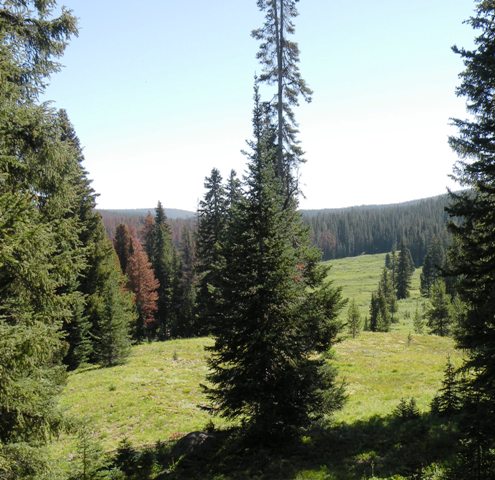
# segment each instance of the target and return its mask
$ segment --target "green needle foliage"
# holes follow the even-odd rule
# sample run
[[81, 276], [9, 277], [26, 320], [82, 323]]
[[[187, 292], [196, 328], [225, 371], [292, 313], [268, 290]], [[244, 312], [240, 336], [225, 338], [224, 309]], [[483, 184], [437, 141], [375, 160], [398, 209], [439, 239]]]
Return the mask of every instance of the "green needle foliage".
[[409, 297], [412, 273], [414, 273], [414, 265], [410, 251], [405, 245], [403, 240], [400, 245], [400, 250], [397, 263], [397, 268], [395, 282], [397, 294], [397, 299], [404, 299]]
[[340, 406], [343, 398], [341, 389], [336, 385], [334, 369], [328, 364], [325, 356], [342, 326], [335, 319], [342, 305], [340, 290], [324, 282], [327, 270], [319, 265], [319, 252], [309, 247], [307, 231], [302, 227], [301, 218], [294, 205], [290, 209], [284, 206], [284, 188], [280, 179], [276, 174], [276, 160], [275, 129], [268, 124], [261, 124], [264, 118], [256, 95], [255, 120], [255, 139], [245, 182], [245, 195], [232, 207], [222, 248], [225, 264], [219, 286], [222, 304], [213, 324], [214, 346], [208, 349], [212, 353], [209, 361], [210, 373], [207, 377], [211, 385], [205, 388], [213, 411], [227, 418], [240, 419], [258, 439], [266, 439], [292, 433]]
[[349, 334], [354, 338], [357, 336], [362, 328], [362, 322], [360, 312], [358, 307], [354, 299], [350, 303], [347, 314], [347, 326]]
[[466, 305], [456, 337], [459, 347], [468, 351], [465, 367], [470, 373], [465, 389], [466, 396], [465, 409], [469, 418], [465, 423], [465, 450], [462, 462], [463, 470], [457, 478], [495, 478], [495, 364], [494, 360], [495, 344], [495, 176], [495, 112], [493, 106], [493, 91], [495, 83], [495, 64], [493, 60], [495, 48], [495, 4], [492, 0], [477, 1], [474, 15], [467, 22], [478, 31], [472, 51], [454, 47], [454, 51], [460, 55], [466, 67], [460, 76], [461, 82], [456, 94], [466, 97], [470, 119], [456, 119], [452, 121], [458, 130], [458, 135], [449, 139], [451, 146], [460, 157], [454, 172], [457, 181], [469, 189], [459, 194], [453, 194], [449, 214], [460, 220], [449, 225], [456, 239], [456, 251], [452, 256], [454, 273], [460, 274], [459, 295]]
[[257, 56], [262, 66], [262, 72], [258, 81], [270, 85], [276, 85], [276, 92], [268, 103], [272, 121], [276, 128], [276, 174], [281, 180], [288, 198], [298, 195], [298, 179], [294, 171], [303, 160], [303, 152], [297, 139], [298, 127], [292, 107], [298, 106], [300, 97], [307, 101], [311, 101], [312, 91], [303, 79], [299, 69], [299, 47], [291, 38], [295, 31], [293, 20], [298, 14], [296, 5], [299, 0], [257, 0], [258, 9], [265, 13], [265, 21], [262, 27], [253, 31], [252, 36], [261, 43]]

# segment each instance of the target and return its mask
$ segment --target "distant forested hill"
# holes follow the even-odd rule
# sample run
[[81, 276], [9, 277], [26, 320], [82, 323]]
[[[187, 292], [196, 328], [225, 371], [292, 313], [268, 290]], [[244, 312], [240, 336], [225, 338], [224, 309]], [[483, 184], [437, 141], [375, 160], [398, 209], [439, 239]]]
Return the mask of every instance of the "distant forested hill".
[[449, 235], [446, 228], [446, 224], [448, 217], [444, 210], [449, 200], [447, 194], [434, 197], [397, 204], [385, 205], [362, 206], [338, 209], [306, 210], [302, 211], [304, 218], [310, 227], [314, 243], [322, 249], [325, 259], [341, 258], [360, 255], [364, 253], [371, 254], [388, 252], [403, 239], [410, 250], [416, 265], [421, 264], [424, 258], [428, 242], [435, 236], [445, 245], [449, 242]]
[[[116, 227], [120, 224], [126, 224], [132, 227], [137, 231], [141, 230], [145, 217], [150, 213], [153, 217], [155, 214], [155, 208], [142, 209], [98, 209], [98, 212], [101, 214], [108, 236], [113, 239]], [[169, 221], [171, 228], [173, 242], [177, 245], [179, 244], [183, 228], [195, 228], [195, 221], [196, 213], [194, 212], [179, 209], [165, 208], [165, 212]]]
[[[341, 258], [360, 255], [364, 253], [371, 254], [387, 252], [403, 238], [410, 250], [416, 265], [422, 264], [428, 243], [435, 235], [445, 246], [450, 239], [446, 228], [447, 216], [444, 209], [448, 201], [447, 194], [434, 197], [397, 204], [362, 206], [337, 209], [302, 210], [303, 217], [310, 227], [313, 241], [323, 251], [324, 259]], [[113, 238], [116, 226], [121, 223], [125, 223], [139, 230], [148, 212], [154, 215], [154, 208], [148, 209], [116, 210], [100, 210], [108, 235]], [[195, 228], [195, 212], [175, 209], [165, 209], [171, 226], [174, 243], [178, 244], [183, 227]]]

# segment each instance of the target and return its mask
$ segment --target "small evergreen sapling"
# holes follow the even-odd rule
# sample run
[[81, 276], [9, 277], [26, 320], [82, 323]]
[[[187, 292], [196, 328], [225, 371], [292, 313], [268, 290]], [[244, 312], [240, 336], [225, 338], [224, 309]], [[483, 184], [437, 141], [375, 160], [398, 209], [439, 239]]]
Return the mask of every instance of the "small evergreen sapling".
[[361, 329], [362, 325], [361, 317], [359, 309], [354, 299], [353, 298], [348, 308], [347, 317], [347, 326], [349, 334], [354, 338], [358, 335]]

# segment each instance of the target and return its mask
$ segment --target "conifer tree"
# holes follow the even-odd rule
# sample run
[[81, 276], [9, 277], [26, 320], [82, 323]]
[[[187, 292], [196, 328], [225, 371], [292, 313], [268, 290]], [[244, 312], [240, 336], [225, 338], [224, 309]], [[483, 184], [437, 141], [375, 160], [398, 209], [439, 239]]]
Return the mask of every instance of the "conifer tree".
[[173, 296], [175, 276], [176, 275], [175, 266], [176, 261], [175, 256], [175, 251], [171, 237], [171, 232], [164, 209], [160, 201], [158, 202], [155, 212], [155, 216], [154, 221], [145, 239], [145, 243], [156, 278], [159, 282], [158, 297], [157, 326], [157, 334], [159, 339], [164, 340], [170, 336], [170, 325], [172, 321], [173, 309]]
[[[341, 327], [335, 318], [342, 305], [340, 291], [324, 282], [326, 271], [318, 262], [318, 253], [308, 246], [308, 238], [296, 248], [293, 242], [294, 237], [303, 239], [301, 219], [295, 208], [285, 208], [286, 193], [280, 178], [276, 174], [277, 149], [275, 144], [276, 130], [266, 126], [257, 130], [255, 121], [255, 139], [257, 131], [263, 130], [251, 154], [244, 195], [231, 214], [222, 248], [225, 264], [219, 284], [222, 302], [212, 325], [215, 342], [210, 351], [208, 380], [212, 383], [205, 389], [214, 411], [228, 418], [240, 418], [259, 439], [265, 440], [284, 433], [292, 433], [316, 418], [335, 409], [342, 403], [342, 393], [335, 383], [335, 372], [327, 363], [324, 356]], [[259, 110], [259, 101], [255, 102], [255, 119]]]
[[196, 262], [195, 257], [195, 248], [191, 232], [189, 228], [183, 228], [180, 249], [180, 258], [178, 258], [178, 263], [176, 281], [176, 285], [174, 293], [174, 308], [176, 312], [176, 322], [174, 336], [181, 337], [190, 337], [199, 335], [200, 332], [196, 316], [196, 281], [195, 266]]
[[113, 242], [114, 248], [117, 254], [121, 268], [122, 273], [126, 273], [127, 269], [127, 265], [130, 258], [133, 252], [132, 242], [131, 235], [128, 225], [124, 224], [119, 224], [115, 231], [115, 236]]
[[414, 311], [413, 322], [414, 332], [417, 334], [423, 334], [424, 328], [424, 321], [421, 314], [420, 315], [418, 303], [416, 303], [415, 312]]
[[293, 20], [298, 14], [296, 4], [298, 0], [257, 0], [258, 9], [265, 13], [265, 21], [262, 27], [253, 31], [252, 36], [261, 43], [257, 56], [263, 69], [258, 81], [270, 85], [276, 85], [276, 92], [269, 104], [274, 123], [276, 127], [276, 146], [277, 150], [276, 169], [276, 174], [281, 180], [288, 199], [298, 193], [298, 179], [294, 171], [303, 160], [303, 152], [297, 139], [298, 125], [295, 119], [293, 107], [299, 105], [299, 96], [309, 102], [311, 98], [312, 92], [301, 75], [299, 68], [299, 49], [297, 43], [289, 38], [296, 32]]
[[372, 293], [369, 312], [369, 327], [370, 331], [375, 331], [385, 332], [390, 330], [391, 318], [388, 302], [382, 290], [378, 288], [378, 291]]
[[203, 199], [200, 203], [198, 213], [197, 246], [197, 267], [198, 279], [197, 302], [198, 327], [202, 333], [208, 333], [221, 306], [221, 300], [219, 287], [220, 279], [225, 264], [222, 249], [222, 243], [225, 237], [225, 230], [227, 211], [227, 200], [220, 173], [217, 169], [212, 169], [210, 177], [206, 178], [204, 184], [206, 191]]
[[98, 229], [98, 241], [94, 243], [90, 254], [91, 266], [87, 276], [87, 281], [91, 286], [92, 293], [87, 298], [87, 313], [91, 323], [91, 335], [93, 339], [93, 349], [91, 360], [104, 366], [113, 366], [124, 362], [130, 352], [130, 330], [136, 319], [136, 313], [134, 305], [133, 295], [125, 289], [126, 279], [120, 270], [119, 261], [111, 243], [106, 236], [102, 222]]
[[155, 277], [151, 264], [142, 246], [135, 233], [131, 236], [129, 233], [129, 251], [130, 255], [126, 261], [126, 267], [127, 285], [128, 289], [134, 293], [134, 297], [137, 313], [137, 319], [132, 329], [134, 338], [139, 341], [145, 338], [150, 338], [151, 334], [155, 329], [158, 295], [157, 291], [160, 284]]
[[424, 261], [420, 279], [420, 291], [423, 296], [429, 296], [431, 288], [435, 281], [442, 276], [442, 269], [445, 263], [445, 254], [443, 248], [438, 239], [434, 238], [428, 247]]
[[452, 264], [452, 273], [459, 276], [458, 294], [465, 305], [465, 311], [456, 330], [457, 346], [467, 353], [464, 368], [469, 374], [463, 388], [466, 421], [463, 426], [463, 433], [466, 449], [463, 461], [463, 478], [489, 479], [495, 477], [495, 364], [492, 357], [495, 347], [495, 325], [493, 313], [495, 309], [495, 208], [495, 172], [493, 167], [495, 158], [493, 92], [495, 81], [495, 65], [493, 61], [493, 52], [495, 48], [495, 25], [493, 21], [495, 6], [492, 1], [476, 1], [474, 14], [467, 22], [478, 32], [474, 40], [474, 47], [470, 50], [454, 47], [454, 51], [463, 59], [465, 68], [460, 77], [461, 83], [457, 90], [457, 95], [466, 97], [470, 118], [453, 120], [459, 134], [449, 139], [450, 145], [460, 157], [454, 169], [456, 180], [467, 190], [451, 195], [451, 204], [447, 211], [453, 217], [449, 227], [455, 238], [455, 250], [451, 256]]
[[350, 335], [354, 338], [358, 335], [362, 327], [361, 315], [360, 314], [359, 309], [354, 299], [353, 298], [348, 308], [347, 317], [347, 327]]
[[446, 292], [444, 280], [438, 279], [432, 286], [430, 292], [430, 304], [427, 308], [425, 315], [427, 319], [427, 323], [431, 333], [442, 336], [446, 336], [451, 333], [454, 314], [452, 308], [451, 300]]
[[227, 211], [232, 206], [236, 204], [240, 199], [242, 195], [242, 187], [241, 182], [238, 178], [235, 170], [231, 170], [227, 183], [225, 187], [225, 207]]
[[394, 314], [397, 313], [398, 309], [396, 294], [393, 285], [390, 272], [386, 267], [383, 267], [382, 273], [379, 284], [378, 291], [382, 293], [386, 300], [387, 304], [387, 308], [390, 315], [391, 322], [394, 322]]
[[459, 412], [461, 408], [461, 404], [460, 383], [457, 378], [457, 373], [449, 354], [444, 374], [444, 378], [442, 382], [442, 386], [439, 392], [435, 397], [432, 403], [432, 411], [437, 414], [443, 416], [451, 416]]
[[397, 265], [396, 283], [397, 295], [397, 299], [404, 299], [408, 297], [410, 288], [411, 280], [412, 275], [414, 271], [414, 266], [411, 255], [409, 249], [405, 245], [403, 240], [400, 246], [400, 250]]
[[[79, 223], [74, 217], [64, 218], [67, 212], [64, 201], [69, 201], [74, 193], [71, 186], [60, 183], [61, 173], [57, 167], [73, 160], [73, 152], [70, 145], [61, 138], [61, 130], [55, 114], [36, 102], [49, 75], [58, 68], [55, 59], [61, 55], [70, 36], [76, 32], [75, 18], [64, 10], [58, 18], [53, 17], [54, 2], [13, 1], [0, 4], [0, 395], [0, 478], [10, 480], [36, 477], [48, 471], [42, 448], [49, 436], [59, 430], [61, 416], [56, 405], [56, 398], [64, 383], [62, 326], [80, 307], [81, 299], [75, 288], [82, 265], [82, 253], [78, 247]], [[51, 186], [41, 172], [52, 180]]]

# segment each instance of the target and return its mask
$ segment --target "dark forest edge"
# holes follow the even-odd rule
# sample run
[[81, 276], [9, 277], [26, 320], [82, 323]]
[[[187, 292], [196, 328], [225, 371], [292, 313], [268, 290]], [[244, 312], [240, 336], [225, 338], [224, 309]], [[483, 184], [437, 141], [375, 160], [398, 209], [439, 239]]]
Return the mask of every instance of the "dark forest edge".
[[[448, 194], [393, 204], [375, 205], [365, 205], [341, 208], [305, 209], [300, 210], [304, 221], [309, 226], [313, 244], [322, 250], [324, 260], [357, 256], [363, 254], [388, 253], [403, 240], [410, 250], [416, 266], [422, 265], [429, 244], [435, 237], [444, 248], [450, 243], [450, 235], [447, 230], [448, 215], [445, 211], [449, 201]], [[98, 209], [110, 238], [114, 237], [116, 227], [120, 224], [124, 223], [138, 230], [143, 226], [146, 215], [155, 209]], [[172, 239], [177, 246], [180, 242], [181, 233], [184, 228], [195, 229], [195, 212], [185, 210], [165, 208], [172, 234]]]

